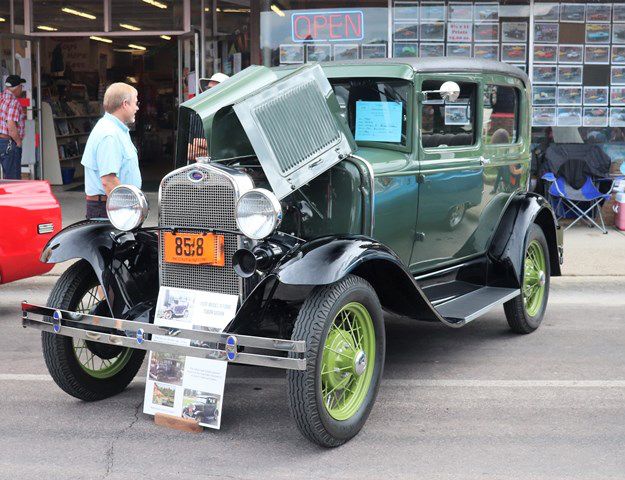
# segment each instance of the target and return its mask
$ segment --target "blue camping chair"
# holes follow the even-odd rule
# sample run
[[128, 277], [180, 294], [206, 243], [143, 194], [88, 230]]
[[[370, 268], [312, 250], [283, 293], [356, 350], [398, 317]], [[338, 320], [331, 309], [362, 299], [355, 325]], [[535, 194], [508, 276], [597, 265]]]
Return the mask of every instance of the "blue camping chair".
[[[611, 195], [614, 183], [614, 179], [606, 178], [594, 180], [589, 176], [586, 177], [586, 181], [580, 189], [575, 189], [569, 185], [563, 177], [556, 177], [552, 172], [547, 172], [541, 178], [550, 183], [548, 193], [558, 219], [567, 218], [576, 218], [573, 222], [564, 229], [569, 229], [576, 223], [581, 220], [585, 221], [589, 227], [595, 226], [600, 229], [602, 233], [607, 234], [600, 206], [602, 201], [609, 200]], [[608, 191], [604, 194], [599, 190], [595, 182], [610, 182]], [[599, 225], [594, 219], [598, 215], [601, 225]]]

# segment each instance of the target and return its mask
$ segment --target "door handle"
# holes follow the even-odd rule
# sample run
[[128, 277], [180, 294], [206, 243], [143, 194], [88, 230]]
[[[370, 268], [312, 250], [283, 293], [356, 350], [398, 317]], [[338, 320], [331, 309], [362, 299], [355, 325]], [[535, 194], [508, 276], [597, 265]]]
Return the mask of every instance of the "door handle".
[[490, 164], [491, 163], [491, 159], [481, 156], [479, 159], [480, 165], [482, 166], [486, 166]]

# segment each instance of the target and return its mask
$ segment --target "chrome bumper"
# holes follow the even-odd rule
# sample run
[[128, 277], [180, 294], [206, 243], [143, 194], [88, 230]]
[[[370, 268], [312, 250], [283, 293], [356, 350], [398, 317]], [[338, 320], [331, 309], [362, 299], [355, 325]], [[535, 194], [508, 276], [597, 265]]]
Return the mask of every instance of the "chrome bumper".
[[[296, 341], [223, 333], [218, 333], [184, 329], [176, 329], [140, 322], [66, 311], [22, 302], [22, 325], [43, 331], [90, 341], [132, 348], [226, 361], [236, 363], [294, 370], [306, 370], [306, 362], [304, 355], [306, 347], [304, 341]], [[223, 345], [224, 349], [168, 344], [150, 340], [152, 334], [182, 338], [202, 342]], [[298, 354], [298, 358], [239, 352], [237, 347], [250, 347]], [[115, 334], [100, 330], [104, 329], [115, 330]]]

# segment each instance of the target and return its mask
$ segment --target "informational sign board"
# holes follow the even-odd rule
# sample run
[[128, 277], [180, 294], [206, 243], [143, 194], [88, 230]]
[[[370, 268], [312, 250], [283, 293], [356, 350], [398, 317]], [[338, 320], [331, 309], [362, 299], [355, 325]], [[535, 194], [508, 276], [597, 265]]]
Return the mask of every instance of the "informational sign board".
[[[228, 362], [160, 352], [150, 352], [144, 400], [144, 413], [153, 414], [160, 412], [170, 415], [193, 419], [203, 426], [216, 429], [220, 429], [224, 387]], [[235, 316], [238, 296], [169, 287], [162, 287], [159, 292], [154, 324], [179, 329], [190, 329], [221, 332]], [[174, 336], [160, 336], [154, 335], [151, 340], [169, 344], [215, 348], [211, 345], [206, 345]]]
[[459, 42], [464, 43], [473, 41], [472, 40], [473, 23], [469, 23], [449, 22], [447, 28], [447, 42]]
[[356, 125], [355, 140], [360, 141], [372, 141], [397, 143], [401, 142], [402, 120], [402, 105], [398, 102], [357, 101], [356, 106]]

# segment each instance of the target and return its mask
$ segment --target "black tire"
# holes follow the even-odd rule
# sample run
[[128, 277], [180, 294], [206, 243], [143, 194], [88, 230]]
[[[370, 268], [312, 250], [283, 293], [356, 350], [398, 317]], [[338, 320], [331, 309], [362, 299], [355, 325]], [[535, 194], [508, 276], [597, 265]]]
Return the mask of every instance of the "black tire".
[[[369, 415], [375, 401], [383, 371], [385, 354], [385, 329], [382, 309], [375, 291], [367, 281], [357, 276], [350, 275], [331, 285], [317, 287], [303, 303], [294, 326], [292, 340], [305, 340], [307, 348], [306, 354], [307, 370], [303, 371], [291, 370], [287, 372], [287, 387], [289, 408], [301, 433], [312, 442], [324, 447], [338, 447], [356, 435], [361, 430]], [[323, 403], [321, 392], [321, 368], [323, 349], [331, 326], [338, 312], [350, 302], [358, 302], [366, 308], [372, 320], [375, 337], [375, 360], [373, 374], [364, 400], [356, 412], [348, 419], [339, 421], [330, 416]]]
[[[526, 234], [524, 250], [524, 260], [529, 245], [534, 239], [538, 242], [542, 248], [545, 258], [546, 263], [545, 276], [545, 290], [541, 307], [534, 316], [529, 315], [526, 309], [523, 294], [518, 296], [504, 304], [504, 309], [507, 321], [510, 327], [514, 332], [522, 334], [529, 334], [536, 330], [542, 322], [547, 307], [550, 284], [550, 262], [548, 245], [544, 234], [541, 228], [537, 224], [532, 224]], [[522, 271], [522, 276], [526, 273]]]
[[[45, 362], [49, 372], [56, 384], [68, 394], [85, 401], [95, 401], [110, 397], [123, 391], [132, 380], [141, 366], [146, 352], [142, 350], [133, 350], [131, 355], [127, 362], [121, 370], [110, 377], [103, 379], [96, 378], [87, 373], [81, 366], [74, 351], [73, 338], [61, 335], [42, 331], [42, 345]], [[50, 294], [47, 305], [51, 307], [72, 311], [76, 311], [80, 301], [89, 290], [98, 285], [98, 280], [90, 265], [86, 261], [82, 260], [77, 262], [64, 272], [56, 283]], [[98, 312], [103, 315], [111, 315], [107, 306], [106, 313]], [[97, 344], [105, 348], [107, 345]]]

